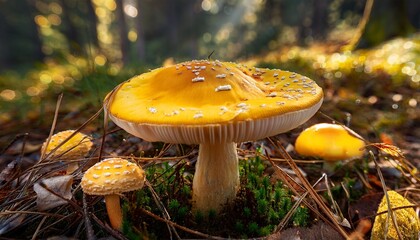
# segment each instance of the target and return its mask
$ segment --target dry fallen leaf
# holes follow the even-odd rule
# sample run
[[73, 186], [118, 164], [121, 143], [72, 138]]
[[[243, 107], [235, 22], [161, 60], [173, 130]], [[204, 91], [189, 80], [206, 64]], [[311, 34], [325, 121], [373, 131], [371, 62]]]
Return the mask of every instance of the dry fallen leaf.
[[53, 177], [41, 180], [41, 183], [34, 183], [34, 190], [37, 195], [37, 206], [38, 210], [43, 211], [62, 205], [67, 204], [66, 198], [68, 200], [72, 198], [71, 186], [73, 182], [73, 176], [68, 175]]

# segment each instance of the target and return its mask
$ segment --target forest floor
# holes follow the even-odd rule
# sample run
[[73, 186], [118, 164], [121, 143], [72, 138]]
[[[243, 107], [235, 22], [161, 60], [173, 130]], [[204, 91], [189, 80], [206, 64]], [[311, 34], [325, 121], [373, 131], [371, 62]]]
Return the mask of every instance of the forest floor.
[[[0, 118], [0, 231], [1, 237], [22, 239], [61, 236], [72, 238], [108, 237], [136, 239], [140, 233], [145, 238], [161, 238], [246, 237], [296, 237], [315, 236], [315, 230], [324, 229], [332, 240], [339, 235], [328, 217], [321, 221], [326, 215], [318, 204], [315, 211], [306, 211], [308, 222], [304, 224], [292, 220], [282, 226], [281, 232], [275, 223], [265, 229], [255, 220], [257, 228], [250, 221], [238, 219], [230, 223], [227, 219], [233, 214], [246, 218], [234, 209], [226, 210], [223, 216], [208, 220], [201, 220], [189, 213], [181, 217], [179, 212], [173, 212], [173, 208], [190, 207], [188, 200], [178, 192], [185, 185], [190, 188], [190, 179], [197, 156], [197, 146], [180, 146], [158, 143], [148, 143], [131, 136], [109, 123], [105, 139], [100, 104], [105, 94], [120, 82], [146, 69], [129, 70], [116, 74], [104, 68], [84, 71], [80, 65], [48, 63], [44, 69], [33, 71], [24, 76], [8, 73], [0, 77], [0, 83], [6, 86], [19, 78], [34, 79], [31, 83], [22, 83], [22, 93], [2, 92], [2, 110]], [[337, 52], [324, 45], [314, 46], [310, 48], [290, 47], [287, 51], [273, 52], [245, 61], [251, 65], [295, 71], [314, 79], [323, 88], [325, 96], [324, 102], [319, 112], [305, 124], [287, 133], [273, 137], [274, 143], [268, 139], [238, 145], [240, 159], [260, 159], [264, 170], [259, 177], [268, 177], [272, 183], [279, 179], [277, 168], [291, 169], [282, 148], [295, 160], [311, 184], [323, 179], [314, 189], [329, 207], [334, 200], [337, 206], [328, 210], [340, 220], [347, 233], [355, 232], [362, 218], [373, 222], [379, 202], [384, 194], [384, 188], [398, 192], [419, 208], [420, 127], [420, 39], [418, 35], [411, 38], [393, 40], [373, 49], [350, 52]], [[80, 188], [80, 180], [83, 174], [82, 167], [72, 174], [71, 180], [59, 183], [70, 188], [71, 195], [66, 204], [41, 211], [32, 185], [43, 179], [55, 176], [63, 176], [63, 166], [50, 163], [39, 164], [42, 143], [48, 138], [51, 128], [55, 132], [70, 129], [76, 129], [92, 136], [95, 147], [88, 157], [76, 160], [81, 166], [90, 165], [97, 160], [100, 152], [105, 156], [129, 156], [154, 175], [149, 178], [149, 202], [138, 199], [145, 196], [140, 193], [126, 194], [123, 200], [124, 212], [133, 216], [142, 216], [141, 220], [126, 215], [124, 234], [112, 230], [107, 223], [106, 211], [100, 197], [84, 197]], [[296, 138], [303, 129], [320, 122], [336, 122], [344, 124], [364, 138], [369, 145], [363, 158], [348, 162], [324, 177], [321, 159], [306, 159], [296, 153], [293, 148]], [[241, 188], [241, 198], [247, 198], [253, 189]], [[180, 206], [168, 199], [175, 192]], [[261, 150], [266, 150], [275, 163], [271, 164]], [[159, 188], [163, 184], [167, 184], [176, 189], [170, 194], [168, 188]], [[224, 225], [232, 225], [232, 232], [221, 231]], [[133, 202], [147, 202], [145, 207], [133, 206]], [[359, 233], [369, 237], [370, 231], [368, 227]], [[292, 178], [301, 183], [299, 176], [290, 171]], [[169, 211], [169, 217], [161, 210], [160, 203]], [[182, 177], [170, 178], [180, 170]], [[327, 198], [328, 188], [334, 197]], [[294, 202], [299, 198], [290, 192]], [[157, 198], [153, 198], [152, 190], [156, 190]], [[57, 98], [62, 90], [63, 99]], [[244, 208], [243, 202], [236, 207]], [[284, 184], [290, 190], [291, 186]]]

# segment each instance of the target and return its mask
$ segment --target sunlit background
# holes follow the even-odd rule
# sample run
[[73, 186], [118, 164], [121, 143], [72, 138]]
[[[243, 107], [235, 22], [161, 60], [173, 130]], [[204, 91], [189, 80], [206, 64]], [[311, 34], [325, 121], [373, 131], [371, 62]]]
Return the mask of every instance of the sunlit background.
[[[418, 89], [420, 82], [420, 38], [418, 32], [420, 25], [420, 2], [412, 0], [401, 1], [325, 0], [204, 0], [197, 1], [175, 0], [39, 0], [23, 1], [1, 0], [0, 5], [0, 98], [1, 114], [14, 109], [13, 102], [39, 103], [50, 93], [57, 94], [66, 89], [71, 89], [76, 96], [82, 92], [100, 92], [102, 86], [116, 86], [115, 80], [107, 82], [111, 77], [120, 81], [151, 68], [191, 59], [209, 58], [224, 60], [243, 61], [247, 63], [298, 71], [319, 78], [327, 83], [353, 78], [361, 79], [376, 78], [382, 74], [392, 77], [393, 83]], [[360, 30], [364, 19], [368, 20], [357, 43], [351, 42]], [[416, 95], [407, 99], [409, 106], [416, 107], [418, 99]], [[395, 93], [395, 102], [401, 101], [401, 94]], [[367, 97], [368, 101], [375, 103], [377, 96]], [[1, 118], [8, 119], [11, 115], [3, 114]]]

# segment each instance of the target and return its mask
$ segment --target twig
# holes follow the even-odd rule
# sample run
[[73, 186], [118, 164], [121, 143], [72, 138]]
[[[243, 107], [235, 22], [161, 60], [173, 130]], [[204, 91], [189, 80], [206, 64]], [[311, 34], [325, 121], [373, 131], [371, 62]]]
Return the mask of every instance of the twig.
[[[291, 177], [273, 162], [269, 156], [266, 157], [275, 168], [275, 171], [280, 178], [281, 181], [286, 184], [289, 188], [296, 196], [300, 196], [303, 193], [307, 194], [307, 191]], [[334, 227], [326, 217], [319, 212], [317, 208], [307, 201], [307, 200], [303, 199], [302, 202], [322, 220], [326, 223], [332, 225], [330, 226]], [[298, 187], [299, 191], [297, 189]]]
[[[277, 226], [274, 231], [274, 232], [278, 232], [282, 230], [283, 228], [287, 223], [290, 219], [297, 208], [308, 194], [308, 192], [306, 192], [302, 195], [298, 197], [300, 198], [296, 202], [292, 208], [286, 215], [282, 220]], [[324, 173], [317, 181], [313, 186], [314, 187], [324, 178], [327, 176]]]
[[[64, 216], [65, 217], [60, 218], [54, 222], [49, 225], [46, 226], [42, 229], [39, 231], [42, 232], [48, 230], [50, 230], [52, 226], [53, 226], [71, 217], [72, 217], [78, 213], [74, 212], [69, 214]], [[72, 224], [78, 222], [73, 220], [72, 222], [71, 220]]]
[[382, 173], [376, 160], [376, 158], [372, 151], [369, 151], [369, 154], [375, 165], [376, 170], [378, 174], [385, 196], [387, 204], [388, 212], [386, 222], [385, 232], [389, 232], [388, 231], [389, 216], [391, 216], [392, 221], [397, 233], [399, 239], [402, 240], [403, 238], [398, 226], [394, 213], [390, 204], [389, 195], [388, 197], [387, 189]]
[[[276, 145], [277, 145], [281, 151], [285, 158], [289, 160], [288, 163], [292, 169], [293, 170], [294, 170], [296, 174], [301, 181], [304, 187], [309, 193], [312, 198], [318, 205], [321, 209], [328, 217], [333, 224], [336, 230], [345, 238], [349, 237], [348, 236], [347, 234], [340, 225], [335, 218], [333, 214], [325, 204], [323, 200], [321, 198], [312, 187], [308, 181], [304, 176], [285, 149], [283, 147], [278, 141]], [[270, 138], [268, 139], [272, 142]]]
[[[52, 136], [57, 122], [59, 109], [60, 107], [63, 96], [63, 93], [61, 93], [58, 98], [57, 101], [54, 116], [53, 122], [51, 127], [49, 135], [47, 139], [46, 144], [48, 146], [50, 142]], [[18, 197], [22, 196], [23, 194], [27, 193], [27, 189], [29, 186], [30, 185], [34, 183], [29, 180], [33, 180], [32, 178], [36, 172], [32, 171], [29, 174], [28, 180], [23, 187], [18, 195]], [[43, 161], [47, 147], [41, 152], [41, 156], [39, 161], [35, 165], [35, 166]]]
[[25, 133], [23, 134], [19, 134], [14, 137], [0, 152], [0, 155], [4, 154], [7, 150], [8, 149], [18, 140], [23, 137], [27, 137], [25, 136], [29, 133]]
[[323, 174], [325, 177], [325, 185], [327, 189], [327, 193], [329, 198], [331, 199], [332, 207], [334, 210], [336, 215], [340, 217], [340, 221], [342, 221], [344, 218], [341, 211], [338, 206], [336, 201], [334, 199], [332, 194], [331, 189], [329, 185], [328, 177], [325, 173]]
[[50, 217], [54, 217], [61, 218], [66, 216], [64, 215], [59, 214], [55, 214], [44, 212], [28, 211], [20, 210], [5, 210], [7, 211], [0, 212], [0, 216], [3, 215], [20, 214], [29, 214], [40, 215], [44, 215]]
[[93, 220], [103, 228], [114, 237], [120, 240], [129, 240], [119, 232], [115, 230], [108, 225], [103, 223], [100, 219], [97, 218], [95, 214], [92, 213], [90, 214]]
[[156, 219], [157, 220], [162, 221], [170, 225], [180, 229], [186, 232], [203, 238], [212, 239], [226, 239], [224, 238], [213, 236], [199, 232], [199, 231], [192, 230], [186, 227], [176, 224], [176, 223], [166, 219], [154, 214], [153, 213], [142, 208], [140, 208], [140, 211], [147, 215]]
[[85, 223], [86, 231], [86, 236], [88, 240], [95, 240], [96, 238], [93, 231], [91, 222], [90, 220], [88, 211], [87, 206], [86, 200], [86, 196], [83, 192], [83, 215]]
[[[299, 160], [293, 159], [294, 162], [298, 164], [310, 164], [323, 163], [326, 161], [322, 160]], [[282, 162], [287, 163], [288, 161], [287, 159], [281, 158], [271, 158], [272, 161], [277, 162]]]
[[[160, 210], [163, 214], [166, 220], [167, 219], [169, 221], [171, 220], [170, 216], [164, 205], [160, 200], [159, 196], [158, 195], [154, 190], [150, 183], [146, 179], [145, 185], [148, 187], [152, 194], [154, 200]], [[172, 234], [172, 232], [173, 231], [177, 239], [181, 239], [176, 230], [172, 225], [168, 224], [167, 224], [169, 231], [170, 235], [173, 235]], [[171, 228], [172, 230], [171, 232]], [[171, 237], [172, 240], [172, 236]]]
[[[98, 161], [101, 161], [104, 147], [105, 143], [105, 139], [107, 134], [108, 118], [109, 118], [108, 114], [104, 113], [103, 131], [102, 137], [101, 139], [101, 143], [98, 156]], [[112, 92], [111, 94], [112, 96], [114, 92]], [[101, 109], [102, 110], [104, 107], [101, 108]], [[106, 99], [105, 101], [107, 101]]]
[[[54, 132], [58, 117], [58, 113], [61, 103], [63, 97], [63, 93], [61, 93], [58, 98], [56, 105], [54, 116], [50, 131], [49, 135], [46, 142], [46, 146], [48, 146], [50, 142], [52, 136]], [[47, 148], [46, 148], [41, 152], [40, 161], [40, 162], [44, 159]]]
[[44, 216], [41, 221], [38, 225], [38, 226], [35, 231], [31, 239], [34, 240], [36, 239], [40, 229], [47, 218], [47, 216]]

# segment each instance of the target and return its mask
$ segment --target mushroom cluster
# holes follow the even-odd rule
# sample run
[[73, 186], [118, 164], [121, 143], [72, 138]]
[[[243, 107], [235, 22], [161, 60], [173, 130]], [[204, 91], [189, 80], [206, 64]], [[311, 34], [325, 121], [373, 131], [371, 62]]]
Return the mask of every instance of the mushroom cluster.
[[186, 62], [156, 69], [132, 78], [116, 87], [105, 99], [104, 108], [111, 120], [128, 132], [147, 141], [161, 141], [171, 143], [200, 144], [197, 164], [193, 182], [193, 205], [195, 210], [206, 211], [212, 209], [218, 211], [222, 205], [233, 200], [239, 187], [239, 173], [236, 142], [256, 140], [275, 135], [295, 128], [308, 120], [321, 106], [323, 98], [322, 89], [312, 80], [296, 73], [274, 69], [257, 68], [229, 62], [200, 60]]

